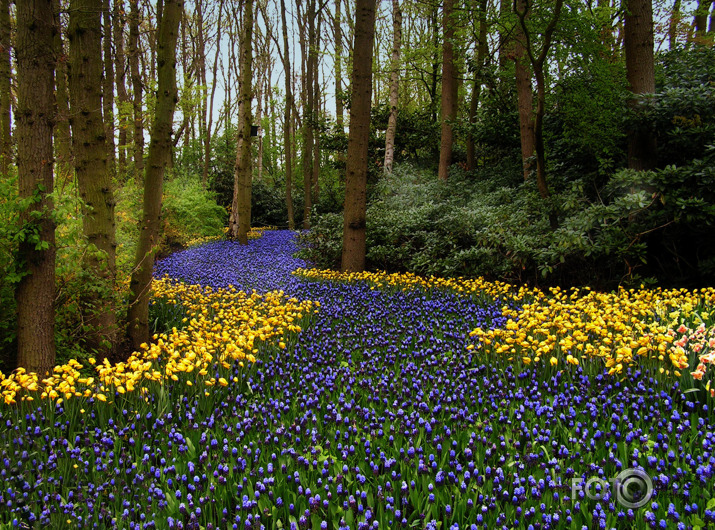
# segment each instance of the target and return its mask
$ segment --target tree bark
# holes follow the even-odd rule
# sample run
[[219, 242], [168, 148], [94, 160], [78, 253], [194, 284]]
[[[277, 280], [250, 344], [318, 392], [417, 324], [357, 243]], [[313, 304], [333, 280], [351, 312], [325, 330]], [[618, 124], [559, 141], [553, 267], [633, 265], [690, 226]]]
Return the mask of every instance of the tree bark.
[[18, 365], [42, 376], [51, 371], [55, 361], [54, 322], [55, 278], [55, 224], [52, 216], [53, 204], [51, 197], [53, 190], [53, 122], [55, 115], [54, 73], [55, 69], [54, 34], [57, 29], [54, 23], [52, 0], [26, 0], [17, 3], [17, 44], [16, 48], [17, 96], [16, 129], [18, 156], [18, 179], [20, 200], [37, 197], [21, 215], [23, 226], [36, 234], [19, 242], [18, 257], [27, 272], [16, 287], [17, 317]]
[[10, 5], [9, 0], [0, 0], [0, 178], [8, 173], [12, 158], [11, 110], [11, 34]]
[[287, 29], [285, 0], [280, 0], [282, 28], [284, 49], [283, 57], [286, 98], [284, 113], [284, 125], [283, 129], [284, 139], [284, 147], [285, 159], [284, 163], [285, 171], [286, 201], [289, 229], [294, 231], [295, 227], [292, 194], [292, 169], [293, 159], [292, 140], [291, 136], [292, 122], [293, 93], [292, 86], [291, 67], [289, 53], [290, 49], [288, 39]]
[[366, 243], [365, 231], [366, 201], [366, 190], [368, 167], [368, 148], [370, 123], [373, 49], [374, 44], [376, 0], [356, 0], [356, 11], [355, 34], [353, 53], [353, 69], [351, 89], [350, 126], [347, 151], [342, 260], [341, 269], [345, 271], [362, 271], [365, 267]]
[[398, 0], [392, 0], [393, 16], [393, 44], [391, 60], [390, 99], [390, 111], [386, 133], [384, 165], [383, 167], [385, 174], [391, 174], [393, 170], [394, 154], [394, 145], [396, 133], [398, 107], [399, 85], [400, 61], [400, 55], [402, 35], [402, 15]]
[[244, 245], [248, 243], [247, 235], [250, 229], [251, 207], [252, 166], [251, 153], [251, 135], [252, 65], [253, 5], [253, 0], [244, 0], [244, 10], [241, 46], [241, 78], [239, 102], [239, 113], [237, 137], [237, 155], [234, 176], [234, 194], [231, 215], [229, 221], [230, 235]]
[[[515, 68], [515, 75], [518, 103], [521, 150], [522, 154], [523, 176], [524, 180], [528, 179], [533, 169], [533, 160], [536, 142], [534, 132], [532, 74], [525, 44], [525, 32], [521, 24], [517, 23], [515, 30], [514, 52]], [[516, 0], [515, 5], [517, 12], [524, 12], [527, 17], [527, 5], [525, 0]]]
[[454, 54], [455, 25], [453, 20], [454, 0], [444, 0], [443, 11], [443, 30], [444, 40], [443, 44], [441, 106], [441, 130], [440, 157], [437, 177], [441, 180], [447, 180], [450, 166], [452, 161], [453, 137], [452, 123], [456, 117], [457, 103], [457, 74], [455, 65]]
[[108, 158], [106, 130], [102, 117], [102, 37], [101, 17], [103, 0], [71, 0], [69, 32], [70, 51], [69, 58], [70, 116], [76, 176], [80, 195], [83, 203], [83, 232], [89, 244], [94, 245], [101, 255], [91, 251], [85, 255], [84, 265], [98, 281], [96, 288], [88, 289], [85, 298], [85, 319], [90, 328], [88, 332], [86, 346], [102, 358], [111, 358], [117, 342], [117, 325], [113, 300], [116, 269], [115, 204]]
[[131, 296], [128, 314], [128, 332], [132, 347], [136, 349], [149, 341], [148, 308], [155, 252], [158, 244], [164, 174], [172, 143], [171, 137], [174, 112], [178, 98], [176, 82], [176, 49], [179, 25], [183, 10], [183, 2], [179, 0], [165, 0], [163, 15], [159, 25], [159, 36], [157, 44], [158, 78], [156, 110], [152, 126], [144, 185], [143, 211], [134, 270], [130, 283]]
[[142, 175], [144, 171], [144, 145], [143, 106], [142, 102], [143, 98], [143, 83], [139, 65], [140, 61], [139, 36], [139, 23], [141, 15], [138, 0], [129, 0], [130, 5], [129, 26], [129, 64], [131, 76], [133, 93], [133, 108], [134, 126], [133, 130], [134, 150], [134, 175]]
[[[624, 27], [624, 43], [626, 62], [626, 73], [628, 84], [633, 95], [629, 101], [629, 105], [633, 111], [637, 113], [640, 105], [638, 98], [645, 94], [651, 94], [655, 93], [654, 58], [653, 15], [651, 0], [628, 0], [626, 4]], [[657, 163], [657, 149], [656, 138], [652, 131], [642, 128], [632, 128], [628, 133], [628, 165], [630, 169], [640, 170], [653, 169]]]
[[[478, 106], [481, 93], [482, 76], [485, 61], [488, 53], [487, 32], [487, 0], [479, 0], [479, 32], [472, 95], [470, 102], [469, 120], [471, 125], [476, 124]], [[472, 131], [467, 136], [466, 148], [467, 166], [469, 171], [473, 171], [476, 167], [476, 148]]]

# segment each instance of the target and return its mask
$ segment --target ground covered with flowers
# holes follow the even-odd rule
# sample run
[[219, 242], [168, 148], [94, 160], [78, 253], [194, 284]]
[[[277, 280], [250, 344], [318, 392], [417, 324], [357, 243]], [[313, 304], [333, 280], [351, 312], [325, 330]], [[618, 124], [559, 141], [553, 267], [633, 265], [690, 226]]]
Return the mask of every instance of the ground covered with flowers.
[[[312, 270], [292, 256], [296, 249], [292, 233], [268, 230], [246, 247], [227, 241], [215, 241], [172, 255], [157, 264], [152, 314], [163, 331], [125, 363], [116, 366], [67, 364], [45, 379], [19, 371], [0, 378], [4, 401], [0, 408], [0, 528], [317, 528], [702, 528], [715, 525], [715, 433], [710, 382], [715, 344], [712, 313], [715, 291], [620, 291], [612, 294], [554, 290], [546, 293], [497, 283], [369, 273], [348, 275]], [[641, 481], [613, 480], [634, 469]]]

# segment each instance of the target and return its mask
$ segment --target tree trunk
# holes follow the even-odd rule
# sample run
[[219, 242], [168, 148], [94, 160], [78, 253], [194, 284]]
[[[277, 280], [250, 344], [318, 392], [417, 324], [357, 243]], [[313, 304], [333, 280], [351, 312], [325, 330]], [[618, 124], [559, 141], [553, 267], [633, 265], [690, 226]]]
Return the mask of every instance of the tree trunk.
[[284, 50], [283, 55], [285, 88], [286, 92], [286, 100], [284, 112], [284, 147], [285, 159], [284, 163], [285, 171], [286, 201], [289, 229], [294, 231], [295, 227], [292, 194], [292, 171], [293, 157], [291, 132], [292, 124], [292, 118], [293, 96], [290, 58], [289, 53], [290, 51], [287, 32], [286, 13], [285, 0], [281, 0], [281, 16]]
[[313, 76], [312, 80], [313, 86], [312, 90], [313, 98], [312, 126], [313, 130], [313, 154], [312, 175], [311, 179], [312, 187], [312, 204], [316, 205], [319, 201], [320, 182], [319, 184], [320, 166], [320, 130], [319, 125], [321, 102], [321, 97], [319, 81], [319, 58], [318, 51], [320, 48], [320, 40], [322, 17], [321, 13], [317, 12], [316, 16], [317, 20], [317, 26], [314, 32], [313, 38], [314, 40], [311, 45], [311, 52], [313, 56]]
[[112, 52], [112, 36], [110, 14], [110, 0], [102, 0], [102, 5], [103, 23], [102, 34], [104, 69], [104, 82], [101, 97], [102, 101], [106, 143], [108, 162], [108, 168], [112, 176], [116, 174], [115, 123], [114, 122], [114, 87], [115, 83], [114, 60]]
[[701, 43], [707, 32], [707, 27], [709, 11], [712, 0], [698, 0], [698, 2], [694, 17], [693, 24], [695, 32], [695, 36]]
[[[551, 195], [547, 184], [546, 173], [545, 149], [543, 138], [543, 119], [545, 111], [546, 84], [545, 80], [544, 67], [552, 41], [553, 35], [559, 20], [564, 0], [556, 0], [552, 17], [543, 33], [541, 48], [537, 56], [533, 46], [533, 42], [526, 22], [529, 15], [527, 2], [524, 0], [515, 5], [518, 19], [518, 27], [520, 31], [522, 53], [527, 57], [533, 69], [537, 84], [537, 105], [533, 115], [534, 130], [533, 128], [534, 149], [536, 156], [536, 172], [537, 188], [542, 198], [547, 200]], [[552, 210], [549, 215], [550, 224], [553, 230], [558, 227], [558, 218], [556, 212]]]
[[[533, 112], [533, 99], [532, 76], [525, 43], [526, 36], [523, 28], [518, 22], [515, 28], [514, 52], [516, 85], [518, 102], [521, 148], [524, 180], [528, 179], [533, 168], [533, 158], [535, 151], [535, 142]], [[517, 0], [517, 10], [526, 13], [526, 0]]]
[[[503, 75], [506, 69], [507, 62], [512, 58], [513, 37], [507, 29], [506, 24], [500, 23], [498, 33], [498, 59], [500, 78], [502, 82], [509, 81]], [[499, 7], [499, 19], [503, 21], [508, 19], [509, 14], [512, 10], [513, 0], [500, 0]]]
[[[306, 67], [303, 79], [303, 137], [302, 160], [304, 187], [304, 210], [303, 229], [309, 229], [311, 212], [313, 204], [312, 195], [314, 130], [314, 100], [313, 79], [315, 64], [315, 55], [313, 47], [313, 41], [315, 37], [315, 0], [308, 0], [307, 12], [303, 22], [301, 34], [301, 47]], [[307, 41], [304, 35], [307, 24]]]
[[262, 182], [263, 170], [263, 151], [264, 147], [263, 142], [263, 129], [262, 125], [263, 113], [263, 109], [264, 83], [268, 82], [266, 76], [259, 78], [256, 97], [257, 103], [256, 113], [257, 135], [258, 149], [256, 165], [257, 165], [256, 170], [257, 180]]
[[54, 49], [56, 56], [55, 74], [57, 111], [54, 122], [54, 139], [56, 162], [56, 183], [62, 186], [73, 179], [73, 166], [69, 114], [69, 101], [67, 73], [67, 57], [60, 17], [60, 0], [53, 0], [53, 7], [56, 30], [54, 34]]
[[674, 0], [673, 8], [672, 9], [671, 14], [668, 25], [668, 29], [669, 47], [671, 50], [675, 48], [677, 42], [678, 26], [681, 19], [681, 0]]
[[[629, 105], [637, 114], [639, 107], [639, 96], [646, 94], [651, 94], [655, 93], [653, 17], [651, 0], [628, 0], [625, 11], [624, 34], [624, 43], [626, 62], [626, 75], [633, 97], [629, 100]], [[652, 131], [641, 128], [628, 130], [628, 165], [630, 169], [640, 170], [653, 169], [657, 163], [657, 151], [656, 138]]]
[[399, 0], [392, 0], [393, 16], [393, 45], [391, 61], [390, 96], [390, 111], [386, 135], [384, 165], [383, 169], [386, 174], [391, 174], [393, 170], [394, 152], [394, 145], [396, 132], [398, 108], [399, 84], [400, 62], [400, 54], [402, 34], [402, 15], [399, 4]]
[[[437, 91], [440, 62], [439, 53], [440, 37], [439, 26], [438, 7], [436, 4], [432, 11], [430, 21], [433, 41], [432, 46], [433, 60], [432, 65], [430, 93], [430, 102], [431, 118], [433, 122], [437, 122]], [[453, 0], [445, 0], [448, 2], [454, 4]]]
[[159, 25], [159, 36], [157, 45], [158, 75], [156, 110], [152, 126], [144, 185], [143, 211], [134, 270], [130, 283], [131, 296], [128, 314], [128, 332], [132, 347], [138, 349], [149, 340], [148, 309], [155, 252], [158, 244], [164, 176], [165, 168], [172, 145], [171, 135], [174, 111], [178, 98], [176, 82], [176, 48], [179, 24], [183, 10], [183, 2], [179, 0], [165, 0], [163, 15]]
[[130, 0], [129, 33], [129, 63], [132, 83], [133, 95], [133, 102], [134, 124], [133, 132], [134, 146], [134, 174], [138, 176], [143, 174], [144, 170], [144, 156], [143, 107], [142, 103], [143, 97], [143, 84], [139, 65], [140, 61], [139, 36], [139, 23], [141, 15], [138, 0]]
[[251, 135], [252, 65], [253, 4], [253, 0], [244, 0], [244, 12], [241, 45], [241, 78], [239, 104], [237, 155], [234, 176], [234, 195], [229, 223], [231, 237], [236, 238], [243, 246], [248, 243], [247, 235], [250, 229], [251, 205], [252, 165], [251, 154]]
[[[204, 27], [204, 6], [202, 0], [197, 0], [195, 8], [195, 12], [197, 31], [195, 42], [197, 47], [195, 56], [197, 61], [198, 77], [199, 84], [203, 87], [201, 94], [201, 107], [199, 115], [199, 133], [200, 141], [203, 142], [208, 138], [207, 126], [208, 122], [208, 99], [203, 91], [207, 86], [206, 61], [206, 31]], [[202, 165], [206, 168], [206, 161], [202, 161]], [[207, 152], [204, 150], [204, 158]]]
[[335, 63], [335, 94], [336, 116], [336, 124], [339, 132], [342, 133], [344, 132], [343, 120], [344, 110], [343, 102], [344, 96], [342, 88], [342, 43], [341, 6], [342, 0], [335, 0], [334, 27]]
[[128, 110], [129, 98], [126, 89], [126, 63], [124, 49], [124, 34], [123, 29], [126, 23], [126, 19], [123, 0], [114, 0], [113, 11], [112, 29], [115, 53], [115, 77], [118, 106], [118, 125], [119, 129], [118, 138], [118, 166], [117, 173], [123, 180], [126, 176], [127, 164], [127, 151], [129, 126], [129, 122], [127, 114]]
[[[476, 64], [472, 94], [470, 102], [469, 121], [473, 127], [476, 123], [478, 106], [481, 93], [481, 88], [483, 71], [488, 51], [487, 34], [487, 0], [479, 0], [479, 34], [477, 46]], [[472, 131], [470, 131], [467, 136], [466, 148], [467, 166], [469, 171], [473, 171], [476, 167], [476, 148]]]
[[39, 200], [34, 202], [22, 213], [21, 220], [25, 228], [35, 231], [35, 235], [20, 242], [18, 252], [19, 263], [23, 263], [27, 273], [16, 287], [17, 317], [18, 365], [41, 376], [52, 370], [55, 360], [54, 326], [55, 272], [55, 224], [52, 216], [53, 204], [51, 197], [53, 190], [53, 122], [55, 115], [55, 102], [54, 83], [55, 59], [53, 52], [55, 27], [52, 0], [25, 0], [17, 3], [17, 39], [16, 43], [17, 101], [16, 124], [19, 196], [21, 200], [37, 196]]
[[70, 43], [69, 66], [71, 124], [76, 176], [80, 195], [83, 202], [83, 232], [89, 243], [104, 255], [100, 257], [92, 250], [85, 255], [84, 265], [96, 279], [97, 285], [87, 291], [85, 298], [85, 320], [89, 328], [86, 346], [92, 351], [96, 351], [101, 358], [111, 358], [117, 341], [117, 326], [113, 300], [116, 269], [116, 246], [114, 208], [115, 202], [109, 165], [105, 126], [102, 117], [102, 34], [101, 17], [103, 0], [70, 0], [70, 21], [68, 34]]
[[9, 0], [0, 0], [0, 178], [8, 174], [9, 168], [12, 161], [11, 114], [11, 29]]
[[370, 124], [373, 49], [375, 29], [375, 17], [376, 5], [375, 0], [356, 0], [356, 17], [353, 56], [353, 69], [351, 89], [350, 126], [347, 151], [342, 260], [341, 269], [345, 271], [362, 271], [365, 267], [366, 243], [365, 233], [366, 199], [366, 190], [368, 167], [368, 148]]
[[224, 0], [220, 0], [218, 9], [219, 11], [217, 27], [216, 50], [214, 57], [212, 75], [213, 75], [207, 121], [206, 137], [204, 139], [204, 162], [202, 176], [202, 182], [205, 189], [208, 185], [208, 175], [210, 163], [211, 143], [213, 121], [214, 101], [217, 83], [218, 62], [221, 49], [222, 16]]
[[440, 153], [438, 176], [440, 180], [447, 180], [452, 159], [453, 137], [452, 123], [456, 117], [457, 103], [457, 75], [454, 58], [454, 48], [455, 26], [453, 19], [454, 0], [445, 0], [443, 8], [443, 32], [444, 36], [443, 49], [442, 72], [441, 132]]

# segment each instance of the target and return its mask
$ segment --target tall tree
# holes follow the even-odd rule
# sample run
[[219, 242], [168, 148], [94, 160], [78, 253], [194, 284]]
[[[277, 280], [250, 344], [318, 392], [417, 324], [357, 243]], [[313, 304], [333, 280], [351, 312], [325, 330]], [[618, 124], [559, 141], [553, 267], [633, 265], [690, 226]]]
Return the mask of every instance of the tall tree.
[[338, 130], [342, 134], [343, 128], [344, 109], [343, 102], [344, 96], [342, 86], [342, 54], [343, 44], [341, 4], [343, 0], [335, 0], [334, 25], [335, 66], [335, 90], [336, 122]]
[[292, 108], [294, 104], [293, 97], [290, 56], [289, 57], [290, 49], [288, 41], [288, 33], [286, 19], [286, 11], [285, 0], [280, 0], [283, 41], [283, 50], [282, 57], [284, 68], [284, 75], [286, 95], [286, 99], [284, 113], [284, 124], [283, 128], [284, 138], [285, 173], [286, 183], [286, 200], [289, 229], [293, 230], [295, 226], [292, 195], [292, 181], [293, 149], [291, 133], [292, 127]]
[[344, 271], [362, 271], [365, 267], [366, 243], [365, 238], [366, 192], [368, 165], [368, 149], [370, 121], [372, 78], [372, 70], [376, 4], [375, 0], [356, 0], [356, 13], [351, 90], [350, 122], [346, 166], [346, 182], [344, 212], [342, 260], [341, 268]]
[[[470, 103], [469, 116], [469, 120], [470, 124], [476, 124], [483, 75], [483, 71], [488, 52], [487, 33], [487, 0], [479, 0], [478, 4], [479, 22], [478, 38], [476, 56], [474, 62], [474, 78]], [[476, 166], [476, 148], [473, 136], [470, 132], [467, 136], [466, 148], [467, 166], [470, 171], [474, 170]]]
[[[303, 228], [310, 229], [310, 215], [313, 204], [312, 199], [313, 154], [314, 140], [314, 111], [315, 107], [313, 78], [317, 52], [314, 48], [315, 30], [315, 0], [307, 0], [307, 9], [301, 14], [299, 9], [300, 42], [304, 68], [304, 74], [302, 78], [303, 129], [302, 164], [304, 187], [304, 205]], [[300, 8], [302, 2], [298, 1], [296, 5]]]
[[130, 99], [126, 87], [126, 75], [127, 71], [124, 42], [124, 27], [126, 23], [126, 16], [123, 0], [114, 0], [112, 22], [112, 32], [114, 44], [115, 74], [119, 120], [117, 169], [118, 175], [124, 178], [126, 174], [127, 156], [127, 149], [129, 142], [130, 125], [128, 111]]
[[248, 242], [247, 236], [250, 229], [251, 211], [252, 164], [251, 135], [252, 71], [252, 46], [254, 17], [253, 0], [244, 0], [243, 24], [241, 38], [241, 78], [239, 102], [239, 113], [237, 137], [237, 154], [234, 175], [234, 191], [229, 225], [230, 235], [244, 245]]
[[143, 100], [143, 82], [141, 74], [140, 65], [139, 27], [141, 16], [140, 8], [138, 0], [129, 0], [130, 5], [129, 26], [129, 39], [128, 43], [129, 65], [131, 77], [133, 94], [133, 108], [134, 126], [133, 130], [134, 150], [134, 167], [135, 175], [141, 175], [144, 170], [144, 133]]
[[176, 48], [178, 37], [178, 30], [183, 10], [183, 0], [165, 0], [163, 14], [159, 22], [159, 33], [157, 44], [158, 83], [155, 115], [153, 120], [144, 183], [143, 210], [134, 269], [130, 282], [131, 297], [128, 313], [128, 334], [133, 348], [137, 349], [149, 340], [148, 307], [155, 252], [158, 244], [164, 173], [171, 152], [173, 115], [178, 98], [176, 79]]
[[68, 57], [65, 43], [61, 13], [60, 0], [53, 0], [53, 7], [56, 30], [54, 36], [54, 50], [56, 59], [55, 74], [57, 111], [54, 122], [54, 142], [56, 161], [55, 170], [58, 182], [63, 184], [71, 179], [73, 174], [72, 146], [69, 120], [70, 116], [69, 103], [68, 80], [67, 76], [68, 70]]
[[317, 204], [319, 200], [320, 183], [319, 178], [321, 165], [320, 162], [320, 141], [319, 126], [321, 102], [321, 98], [319, 78], [319, 56], [322, 16], [322, 7], [315, 12], [317, 21], [313, 37], [314, 41], [311, 45], [311, 53], [313, 57], [312, 86], [313, 102], [312, 123], [312, 127], [314, 131], [313, 138], [313, 152], [312, 175], [311, 179], [312, 187], [312, 204]]
[[712, 0], [698, 0], [694, 16], [693, 24], [695, 32], [695, 36], [702, 41], [702, 39], [706, 36], [707, 32], [708, 17]]
[[441, 114], [441, 130], [440, 157], [438, 171], [439, 180], [447, 180], [449, 168], [452, 161], [453, 139], [453, 132], [452, 123], [456, 117], [458, 85], [454, 53], [455, 23], [453, 19], [454, 7], [454, 0], [444, 0], [443, 9], [443, 31], [444, 39], [443, 44], [442, 67]]
[[213, 64], [211, 90], [209, 100], [209, 107], [207, 121], [206, 135], [204, 139], [204, 163], [203, 168], [202, 181], [205, 188], [208, 184], [208, 176], [211, 157], [210, 158], [214, 106], [214, 102], [217, 85], [218, 64], [221, 48], [222, 19], [224, 0], [220, 0], [218, 7], [218, 14], [216, 42], [216, 47]]
[[392, 0], [393, 30], [393, 43], [391, 60], [390, 87], [390, 111], [386, 133], [384, 167], [384, 172], [388, 174], [392, 173], [394, 157], [394, 145], [396, 132], [398, 108], [399, 84], [400, 62], [400, 54], [402, 35], [402, 14], [398, 0]]
[[[520, 5], [524, 8], [523, 12], [518, 6], [516, 12], [524, 41], [522, 45], [534, 73], [537, 87], [537, 100], [536, 109], [529, 109], [529, 121], [533, 122], [534, 151], [536, 155], [536, 173], [537, 187], [541, 197], [545, 199], [549, 197], [550, 193], [547, 183], [546, 172], [545, 149], [543, 135], [543, 121], [545, 110], [546, 95], [545, 66], [546, 60], [553, 41], [553, 35], [558, 23], [563, 5], [563, 0], [556, 0], [547, 26], [543, 32], [542, 37], [541, 48], [537, 50], [530, 30], [527, 25], [527, 17], [530, 6], [528, 0], [521, 0]], [[552, 214], [551, 219], [552, 227], [556, 227], [556, 217]]]
[[[624, 42], [626, 65], [626, 77], [633, 95], [629, 101], [629, 105], [634, 111], [638, 112], [641, 97], [646, 94], [651, 94], [655, 93], [653, 15], [651, 0], [626, 0], [625, 5]], [[628, 165], [630, 169], [643, 170], [655, 167], [657, 160], [657, 146], [655, 136], [652, 131], [642, 127], [633, 127], [628, 132]]]
[[677, 43], [678, 27], [681, 17], [681, 0], [674, 0], [673, 6], [669, 20], [668, 27], [669, 48], [674, 49]]
[[83, 232], [89, 244], [94, 245], [99, 252], [88, 252], [85, 256], [85, 266], [97, 280], [97, 285], [87, 290], [85, 299], [86, 321], [90, 328], [86, 347], [97, 352], [103, 358], [111, 357], [117, 341], [117, 325], [113, 298], [116, 270], [115, 203], [108, 157], [108, 144], [102, 114], [102, 23], [103, 0], [70, 0], [70, 18], [68, 34], [70, 46], [69, 61], [70, 114], [75, 170], [79, 192], [83, 205]]
[[112, 32], [110, 0], [102, 0], [102, 53], [104, 62], [103, 81], [101, 96], [107, 153], [109, 170], [112, 175], [116, 174], [115, 130], [114, 117], [114, 89], [115, 83], [114, 60], [112, 49]]
[[52, 0], [26, 0], [17, 3], [17, 39], [16, 43], [17, 101], [16, 124], [19, 195], [21, 200], [32, 200], [20, 219], [33, 236], [24, 238], [19, 244], [18, 257], [27, 273], [19, 282], [16, 290], [17, 316], [18, 365], [29, 371], [43, 375], [51, 370], [55, 361], [54, 324], [55, 272], [55, 224], [52, 217], [53, 203], [51, 197], [53, 190], [53, 122], [55, 115], [54, 73], [55, 63], [53, 43], [55, 30]]
[[[514, 32], [513, 53], [515, 64], [515, 76], [517, 95], [523, 171], [524, 180], [528, 179], [533, 167], [533, 159], [536, 141], [534, 132], [533, 109], [533, 98], [532, 75], [526, 48], [526, 38], [523, 25], [517, 22]], [[517, 13], [523, 13], [525, 18], [528, 14], [528, 5], [527, 0], [515, 0], [514, 8]]]
[[11, 129], [11, 38], [10, 5], [9, 0], [0, 0], [0, 176], [7, 174], [12, 156]]

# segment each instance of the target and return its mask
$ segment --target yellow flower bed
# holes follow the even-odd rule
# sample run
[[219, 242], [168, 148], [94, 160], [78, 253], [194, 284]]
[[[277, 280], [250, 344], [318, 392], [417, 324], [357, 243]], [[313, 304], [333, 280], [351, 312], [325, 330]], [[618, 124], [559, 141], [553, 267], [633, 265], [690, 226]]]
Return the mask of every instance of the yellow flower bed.
[[533, 294], [532, 290], [526, 287], [518, 287], [502, 282], [490, 282], [480, 278], [473, 279], [463, 278], [444, 278], [432, 276], [424, 277], [409, 273], [387, 273], [382, 271], [372, 272], [339, 272], [330, 270], [310, 269], [297, 269], [294, 274], [310, 280], [324, 280], [348, 282], [365, 281], [379, 288], [387, 286], [408, 289], [417, 287], [428, 289], [443, 289], [465, 294], [483, 294], [494, 297], [507, 298], [514, 300], [520, 300]]
[[[601, 358], [611, 374], [621, 373], [626, 366], [648, 359], [663, 364], [660, 368], [661, 373], [678, 375], [690, 366], [689, 353], [698, 353], [709, 344], [715, 332], [707, 309], [715, 305], [715, 289], [705, 289], [700, 291], [647, 289], [635, 290], [620, 290], [614, 293], [601, 293], [589, 291], [551, 289], [548, 295], [534, 291], [535, 299], [517, 310], [504, 307], [502, 313], [508, 320], [503, 328], [489, 330], [475, 329], [470, 334], [484, 351], [508, 357], [526, 364], [537, 363], [547, 358], [552, 366], [564, 362], [578, 365], [584, 358]], [[685, 323], [699, 322], [698, 331], [690, 341], [690, 347], [685, 348], [687, 340], [680, 340], [677, 336], [691, 330]], [[702, 337], [701, 345], [696, 345], [696, 337]], [[703, 316], [710, 323], [709, 330], [703, 320]]]
[[[6, 376], [0, 373], [0, 389], [3, 401], [7, 404], [38, 398], [56, 400], [69, 399], [73, 397], [95, 398], [102, 401], [113, 398], [115, 390], [121, 394], [137, 391], [147, 393], [147, 382], [163, 383], [166, 379], [179, 380], [180, 374], [193, 374], [183, 377], [187, 385], [213, 386], [229, 384], [224, 377], [216, 377], [217, 371], [226, 376], [234, 363], [255, 362], [259, 344], [282, 339], [288, 333], [300, 332], [300, 320], [317, 309], [319, 303], [286, 298], [282, 291], [271, 292], [264, 295], [249, 294], [233, 289], [217, 289], [185, 284], [163, 279], [154, 281], [152, 286], [154, 298], [164, 298], [170, 303], [181, 303], [187, 312], [185, 328], [154, 336], [154, 341], [131, 355], [127, 361], [112, 365], [106, 361], [95, 366], [96, 374], [90, 378], [79, 373], [83, 366], [76, 359], [55, 368], [49, 377], [42, 378], [21, 368]], [[281, 340], [279, 346], [285, 347], [285, 343]]]

